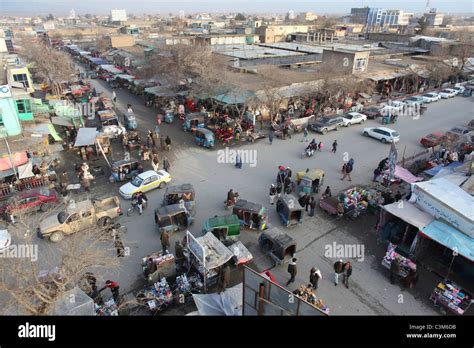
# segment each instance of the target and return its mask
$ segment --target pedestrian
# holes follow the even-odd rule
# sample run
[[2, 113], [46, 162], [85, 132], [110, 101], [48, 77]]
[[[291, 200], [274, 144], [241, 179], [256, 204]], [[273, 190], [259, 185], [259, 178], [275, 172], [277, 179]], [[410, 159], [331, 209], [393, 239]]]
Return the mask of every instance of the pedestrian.
[[344, 180], [347, 176], [349, 179], [349, 181], [352, 181], [350, 174], [351, 173], [353, 169], [353, 165], [351, 161], [351, 159], [348, 163], [343, 166], [343, 177], [339, 180]]
[[228, 264], [227, 264], [223, 267], [222, 267], [219, 273], [219, 277], [218, 281], [217, 292], [219, 294], [225, 291], [230, 282], [230, 268]]
[[314, 216], [314, 214], [316, 206], [316, 201], [313, 196], [312, 198], [311, 196], [310, 207], [310, 211], [309, 216]]
[[125, 251], [124, 245], [123, 243], [118, 235], [117, 235], [113, 238], [115, 238], [114, 245], [117, 251], [117, 257], [124, 257], [125, 255]]
[[465, 159], [465, 151], [463, 150], [461, 150], [459, 154], [459, 161], [460, 163], [464, 163]]
[[291, 178], [289, 177], [285, 177], [284, 182], [284, 188], [285, 194], [290, 188], [290, 193], [291, 191]]
[[268, 139], [269, 137], [269, 142], [271, 146], [273, 141], [274, 135], [273, 129], [270, 129]]
[[315, 290], [317, 290], [319, 281], [322, 277], [320, 270], [315, 267], [312, 267], [310, 271], [309, 283], [310, 283], [312, 288]]
[[303, 137], [301, 141], [302, 142], [306, 142], [310, 141], [308, 139], [308, 131], [306, 126], [303, 131]]
[[139, 215], [142, 215], [143, 211], [143, 207], [147, 202], [147, 198], [143, 192], [139, 191], [137, 194], [136, 198], [137, 200], [137, 205], [139, 209]]
[[166, 148], [167, 151], [170, 151], [171, 147], [171, 140], [169, 136], [167, 135], [165, 140]]
[[149, 147], [144, 147], [143, 154], [143, 161], [147, 161], [150, 160], [150, 152]]
[[242, 167], [242, 160], [240, 154], [237, 154], [236, 159], [235, 167], [241, 169]]
[[170, 163], [168, 159], [166, 158], [168, 157], [164, 157], [163, 162], [163, 169], [167, 172], [169, 173], [170, 167]]
[[388, 157], [384, 159], [379, 162], [378, 167], [378, 168], [380, 172], [384, 171], [386, 167], [389, 160]]
[[113, 102], [116, 102], [117, 100], [117, 96], [115, 91], [113, 91], [112, 96]]
[[147, 141], [148, 139], [149, 146], [148, 146], [149, 148], [153, 146], [154, 147], [156, 147], [156, 144], [155, 139], [153, 135], [153, 132], [150, 130], [148, 130]]
[[277, 191], [277, 190], [274, 184], [271, 184], [271, 187], [269, 193], [270, 204], [273, 205], [274, 205], [275, 195], [276, 197]]
[[118, 282], [108, 280], [105, 282], [105, 286], [99, 290], [99, 293], [107, 288], [108, 288], [111, 290], [113, 298], [116, 304], [120, 303], [119, 302], [119, 289], [120, 287]]
[[340, 274], [343, 273], [344, 269], [344, 264], [342, 260], [339, 260], [334, 263], [334, 272], [335, 270], [334, 277], [334, 281], [336, 287], [338, 284], [338, 279]]
[[290, 167], [287, 167], [285, 171], [285, 177], [289, 178], [290, 180], [292, 176], [292, 171]]
[[337, 218], [338, 220], [342, 218], [344, 214], [345, 210], [344, 207], [344, 203], [342, 202], [338, 202], [337, 207]]
[[321, 142], [319, 142], [318, 146], [318, 150], [321, 151], [323, 150], [324, 146], [325, 145]]
[[66, 189], [69, 183], [68, 175], [66, 171], [63, 171], [60, 177], [60, 184], [61, 190], [63, 194], [67, 193], [67, 191]]
[[351, 276], [352, 272], [352, 266], [350, 261], [348, 261], [344, 264], [343, 277], [343, 284], [347, 287], [345, 288], [349, 288], [349, 277]]
[[400, 271], [400, 265], [399, 260], [395, 257], [392, 261], [390, 265], [390, 283], [393, 284], [394, 284], [395, 280], [398, 279]]
[[165, 149], [165, 139], [162, 137], [160, 137], [160, 147], [161, 151], [164, 151]]
[[154, 154], [152, 160], [152, 166], [154, 171], [157, 172], [159, 169], [159, 162], [160, 164], [159, 158], [157, 154]]
[[294, 257], [290, 263], [289, 262], [288, 269], [288, 273], [289, 273], [291, 277], [290, 278], [286, 284], [287, 286], [291, 283], [295, 281], [295, 277], [297, 273], [297, 265], [296, 263], [297, 259], [295, 258]]
[[305, 203], [304, 207], [306, 212], [309, 213], [310, 211], [310, 205], [311, 199], [312, 197], [308, 194], [306, 194], [305, 197]]
[[337, 141], [338, 140], [335, 140], [332, 145], [332, 152], [335, 153], [336, 153], [338, 144]]
[[325, 198], [332, 197], [332, 193], [330, 188], [331, 187], [327, 186], [322, 196], [323, 200]]
[[168, 232], [164, 231], [163, 231], [160, 236], [161, 245], [162, 245], [163, 254], [166, 254], [169, 247], [170, 247], [170, 243], [169, 238], [170, 238]]
[[278, 198], [280, 197], [283, 190], [283, 187], [281, 182], [279, 182], [281, 181], [277, 182], [277, 186], [276, 188], [277, 192], [277, 196]]
[[374, 174], [373, 178], [373, 182], [376, 182], [378, 178], [381, 174], [382, 173], [379, 167], [378, 167], [374, 170], [373, 174]]
[[406, 277], [402, 279], [402, 283], [404, 286], [405, 287], [409, 288], [413, 288], [416, 284], [418, 280], [418, 276], [416, 270], [410, 269]]
[[92, 96], [95, 97], [97, 96], [97, 92], [95, 88], [93, 88], [92, 92]]

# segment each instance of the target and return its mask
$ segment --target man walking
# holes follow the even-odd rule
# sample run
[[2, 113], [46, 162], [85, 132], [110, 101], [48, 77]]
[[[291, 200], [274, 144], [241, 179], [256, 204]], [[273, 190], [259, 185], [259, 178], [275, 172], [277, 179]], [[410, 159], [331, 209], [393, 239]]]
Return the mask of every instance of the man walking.
[[164, 231], [163, 231], [160, 236], [160, 240], [162, 245], [163, 254], [166, 254], [167, 251], [170, 246], [169, 236], [168, 232]]
[[314, 290], [317, 290], [318, 286], [319, 279], [323, 278], [322, 277], [320, 270], [315, 267], [314, 267], [310, 270], [310, 274], [309, 281], [311, 285]]
[[308, 131], [306, 127], [305, 127], [303, 131], [303, 137], [301, 141], [302, 142], [306, 142], [310, 141], [308, 139]]
[[314, 216], [316, 206], [316, 202], [314, 198], [315, 197], [311, 197], [310, 204], [309, 203], [310, 207], [310, 211], [309, 216]]
[[353, 169], [353, 165], [354, 161], [353, 159], [350, 159], [348, 163], [343, 167], [343, 176], [340, 180], [342, 181], [343, 180], [347, 177], [349, 178], [349, 181], [352, 181], [350, 174], [351, 173]]
[[166, 158], [168, 157], [164, 157], [163, 162], [163, 169], [167, 172], [169, 173], [170, 167], [170, 163], [168, 159]]
[[296, 263], [297, 259], [295, 258], [294, 257], [290, 263], [289, 262], [288, 268], [288, 272], [290, 275], [291, 276], [289, 280], [286, 284], [287, 286], [291, 283], [295, 281], [295, 277], [297, 273], [297, 267]]
[[344, 264], [342, 260], [339, 260], [334, 263], [334, 272], [335, 270], [334, 277], [334, 281], [336, 287], [338, 284], [338, 279], [340, 274], [343, 273], [344, 269]]
[[332, 152], [335, 153], [336, 153], [338, 144], [337, 141], [338, 140], [335, 140], [332, 145]]
[[169, 136], [167, 135], [165, 140], [166, 150], [166, 151], [170, 151], [171, 147], [171, 140]]
[[112, 95], [112, 99], [114, 103], [117, 101], [117, 96], [115, 91], [113, 91]]
[[108, 288], [111, 290], [113, 298], [116, 304], [119, 304], [119, 288], [120, 288], [118, 283], [114, 281], [108, 280], [107, 280], [104, 287], [99, 290], [99, 293], [107, 288]]
[[269, 142], [271, 146], [273, 141], [274, 135], [273, 129], [270, 129], [269, 134]]
[[271, 184], [271, 187], [269, 193], [270, 204], [273, 205], [274, 205], [275, 195], [276, 197], [277, 191], [277, 190], [274, 184]]
[[240, 154], [237, 154], [236, 159], [235, 167], [239, 169], [243, 168], [242, 167], [242, 160]]
[[351, 276], [352, 272], [352, 266], [350, 261], [348, 261], [344, 264], [343, 279], [343, 284], [347, 287], [345, 288], [349, 288], [349, 277]]
[[140, 192], [137, 193], [137, 205], [139, 209], [139, 215], [142, 215], [143, 211], [143, 205], [146, 204], [147, 200], [147, 199], [144, 193], [140, 191]]

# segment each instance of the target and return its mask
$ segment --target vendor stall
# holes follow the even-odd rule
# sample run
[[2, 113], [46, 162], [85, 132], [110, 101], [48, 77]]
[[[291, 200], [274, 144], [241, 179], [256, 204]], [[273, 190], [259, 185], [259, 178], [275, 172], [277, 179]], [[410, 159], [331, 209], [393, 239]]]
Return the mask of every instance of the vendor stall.
[[421, 177], [418, 177], [412, 174], [409, 170], [397, 165], [396, 164], [393, 177], [389, 183], [390, 174], [390, 170], [385, 171], [379, 178], [379, 180], [384, 186], [388, 186], [394, 184], [398, 184], [402, 182], [407, 182], [405, 183], [411, 184], [425, 180]]
[[142, 259], [142, 267], [144, 276], [147, 281], [152, 284], [158, 282], [162, 278], [170, 278], [175, 276], [176, 274], [175, 258], [173, 254], [164, 254], [160, 251], [147, 256]]
[[166, 279], [167, 278], [163, 278], [158, 282], [157, 282], [151, 286], [147, 287], [138, 293], [136, 297], [139, 304], [145, 305], [151, 312], [157, 312], [165, 310], [168, 307], [174, 302], [173, 294], [171, 289]]
[[472, 302], [472, 295], [462, 288], [449, 280], [444, 280], [438, 284], [431, 294], [430, 298], [434, 303], [435, 305], [439, 305], [451, 312], [457, 315], [463, 315], [469, 308]]
[[317, 298], [316, 293], [316, 291], [310, 287], [309, 287], [302, 285], [297, 289], [293, 292], [296, 296], [302, 299], [316, 307], [326, 314], [330, 314], [330, 309], [324, 304], [322, 300]]
[[398, 275], [404, 278], [409, 274], [410, 270], [416, 273], [416, 266], [415, 262], [410, 259], [408, 255], [404, 254], [399, 248], [398, 250], [396, 244], [389, 243], [386, 254], [382, 260], [382, 266], [390, 270], [391, 264], [393, 260], [398, 259], [400, 266], [400, 272]]
[[246, 264], [250, 262], [253, 258], [253, 256], [249, 251], [243, 244], [241, 241], [239, 241], [227, 247], [233, 253], [233, 257], [234, 263], [236, 266]]
[[95, 305], [96, 307], [96, 312], [98, 316], [118, 316], [118, 307], [116, 303], [113, 298], [107, 300], [102, 304], [104, 305]]

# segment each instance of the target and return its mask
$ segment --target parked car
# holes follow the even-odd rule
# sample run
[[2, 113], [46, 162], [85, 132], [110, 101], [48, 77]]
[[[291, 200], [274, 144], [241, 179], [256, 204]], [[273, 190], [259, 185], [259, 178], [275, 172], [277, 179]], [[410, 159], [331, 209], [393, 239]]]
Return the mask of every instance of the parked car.
[[31, 212], [39, 210], [43, 212], [47, 211], [51, 205], [58, 202], [58, 196], [55, 190], [51, 190], [47, 188], [36, 189], [22, 192], [8, 199], [4, 205], [0, 206], [0, 213], [10, 221], [12, 216], [17, 216], [18, 214]]
[[7, 229], [1, 229], [0, 232], [0, 253], [3, 253], [9, 249], [11, 245], [11, 236]]
[[344, 114], [342, 117], [344, 126], [348, 127], [354, 124], [362, 124], [367, 120], [367, 116], [361, 113], [355, 112], [349, 112], [351, 113]]
[[344, 123], [342, 117], [338, 117], [334, 118], [324, 118], [321, 120], [311, 124], [310, 127], [314, 132], [318, 132], [324, 134], [325, 134], [329, 131], [334, 130], [339, 130], [342, 125], [343, 127]]
[[435, 102], [441, 99], [441, 97], [436, 93], [427, 93], [421, 96], [421, 98], [427, 103]]
[[469, 135], [471, 131], [468, 127], [464, 127], [458, 126], [460, 127], [454, 127], [449, 130], [446, 134], [447, 137], [451, 140], [456, 140], [463, 136], [468, 135]]
[[171, 181], [171, 177], [169, 173], [164, 170], [160, 170], [157, 172], [150, 170], [139, 174], [130, 182], [122, 186], [119, 191], [120, 195], [125, 199], [131, 199], [133, 195], [139, 191], [146, 192], [152, 190], [156, 188], [161, 188], [165, 185]]
[[457, 92], [456, 94], [458, 95], [463, 94], [464, 90], [465, 92], [465, 87], [458, 85], [460, 86], [456, 86], [451, 89], [455, 90]]
[[401, 109], [407, 105], [405, 102], [398, 100], [393, 100], [395, 101], [390, 101], [392, 102], [388, 105], [390, 105], [397, 108]]
[[420, 142], [423, 146], [427, 148], [436, 146], [446, 141], [447, 138], [445, 134], [440, 132], [435, 132], [427, 135], [423, 137], [420, 141]]
[[366, 115], [368, 119], [374, 119], [381, 116], [379, 107], [371, 106], [373, 107], [369, 107], [362, 110], [362, 113]]
[[458, 93], [452, 89], [442, 89], [438, 94], [442, 99], [446, 99], [454, 97]]
[[87, 199], [79, 202], [72, 202], [62, 211], [54, 213], [46, 217], [40, 222], [40, 226], [37, 230], [37, 234], [39, 238], [46, 238], [53, 242], [58, 242], [62, 240], [65, 235], [69, 235], [97, 226], [104, 226], [108, 224], [114, 219], [118, 218], [121, 214], [120, 203], [118, 196], [113, 196], [104, 199], [96, 200]]
[[384, 104], [382, 104], [382, 109], [381, 107], [380, 112], [381, 116], [385, 116], [390, 115], [388, 116], [394, 115], [398, 115], [402, 109], [404, 107], [390, 105]]
[[396, 131], [389, 128], [383, 127], [371, 127], [369, 128], [365, 128], [362, 133], [363, 135], [367, 137], [371, 137], [379, 140], [383, 143], [399, 142], [400, 138], [400, 134]]
[[404, 102], [408, 105], [420, 104], [421, 105], [425, 103], [425, 101], [422, 97], [418, 96], [412, 96], [410, 97], [405, 99]]

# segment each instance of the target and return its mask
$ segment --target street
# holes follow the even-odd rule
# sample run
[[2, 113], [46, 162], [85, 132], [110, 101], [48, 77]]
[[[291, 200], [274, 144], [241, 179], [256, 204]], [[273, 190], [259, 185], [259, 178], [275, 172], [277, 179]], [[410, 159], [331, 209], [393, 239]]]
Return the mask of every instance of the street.
[[[281, 224], [274, 207], [269, 204], [268, 193], [271, 183], [275, 182], [278, 165], [291, 166], [293, 173], [310, 168], [324, 169], [326, 175], [323, 190], [328, 184], [334, 194], [348, 187], [371, 182], [373, 171], [381, 159], [388, 156], [390, 146], [362, 136], [362, 128], [372, 126], [381, 126], [381, 120], [369, 120], [363, 125], [356, 125], [323, 135], [310, 132], [309, 139], [315, 138], [325, 144], [324, 150], [309, 158], [302, 159], [301, 154], [308, 143], [301, 143], [302, 134], [296, 134], [289, 140], [275, 139], [271, 146], [266, 138], [253, 144], [230, 148], [253, 151], [256, 166], [244, 163], [242, 169], [235, 168], [233, 162], [218, 160], [218, 150], [208, 150], [195, 146], [193, 137], [181, 130], [179, 122], [176, 118], [173, 125], [163, 124], [161, 134], [169, 134], [173, 142], [173, 150], [167, 155], [171, 162], [172, 184], [192, 183], [196, 191], [196, 218], [190, 230], [196, 236], [201, 236], [201, 227], [204, 220], [215, 215], [228, 215], [223, 203], [229, 189], [239, 192], [240, 198], [263, 204], [267, 209], [271, 226], [286, 230]], [[391, 285], [378, 257], [383, 246], [377, 244], [372, 222], [373, 217], [362, 217], [356, 222], [336, 221], [317, 208], [315, 217], [311, 218], [305, 214], [305, 223], [287, 231], [297, 242], [298, 273], [295, 281], [288, 289], [293, 290], [301, 284], [308, 284], [310, 267], [316, 266], [321, 270], [323, 278], [319, 283], [318, 294], [331, 310], [331, 314], [363, 315], [368, 314], [393, 315], [433, 315], [438, 313], [434, 307], [416, 297], [416, 291], [402, 290], [399, 285]], [[153, 217], [154, 209], [160, 206], [164, 190], [156, 190], [148, 193], [149, 203], [143, 215], [122, 216], [119, 221], [129, 228], [123, 243], [130, 248], [130, 255], [122, 260], [119, 273], [112, 272], [106, 276], [119, 282], [124, 293], [143, 285], [141, 258], [161, 248], [159, 237]], [[408, 157], [426, 150], [418, 143], [421, 137], [433, 131], [446, 131], [456, 125], [464, 126], [472, 119], [473, 98], [456, 97], [428, 105], [428, 110], [418, 119], [399, 117], [398, 123], [388, 126], [400, 132], [401, 140], [396, 144], [400, 160], [403, 153]], [[341, 283], [335, 288], [333, 281], [333, 264], [338, 258], [325, 257], [325, 247], [334, 243], [365, 245], [364, 260], [351, 259], [353, 266], [350, 288], [346, 289]], [[145, 106], [141, 98], [118, 88], [117, 92], [118, 101], [117, 110], [120, 115], [125, 112], [127, 104], [132, 104], [142, 134], [154, 127], [156, 114]], [[274, 267], [269, 257], [261, 254], [256, 245], [258, 234], [254, 231], [242, 231], [241, 240], [254, 255], [254, 264], [260, 272], [269, 268], [280, 284], [285, 284], [289, 277], [285, 266]], [[340, 181], [340, 170], [343, 162], [350, 158], [355, 159], [352, 182]], [[92, 80], [92, 85], [99, 92], [112, 93], [106, 83], [98, 80]], [[171, 251], [174, 252], [174, 242], [184, 237], [183, 231], [171, 236]], [[331, 144], [336, 138], [339, 144], [336, 155], [331, 152]], [[122, 200], [122, 210], [127, 210], [131, 202]], [[103, 188], [111, 195], [110, 187], [98, 187], [99, 192]], [[118, 195], [118, 186], [112, 191]]]

